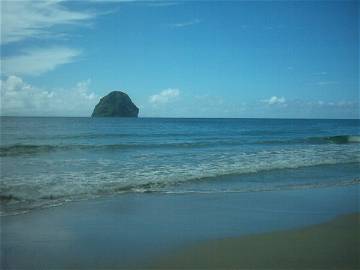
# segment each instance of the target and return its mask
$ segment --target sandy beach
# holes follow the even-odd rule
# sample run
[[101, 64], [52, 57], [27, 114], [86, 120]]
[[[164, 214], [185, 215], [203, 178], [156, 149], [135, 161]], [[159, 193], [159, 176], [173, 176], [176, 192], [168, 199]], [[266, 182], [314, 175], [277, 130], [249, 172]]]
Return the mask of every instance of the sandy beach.
[[207, 242], [187, 248], [167, 257], [161, 259], [155, 264], [149, 267], [155, 269], [359, 269], [360, 247], [360, 214], [356, 213], [336, 218], [329, 222], [300, 229], [231, 238]]
[[182, 195], [150, 193], [144, 194], [130, 194], [106, 198], [75, 202], [56, 207], [35, 210], [25, 214], [1, 217], [1, 269], [110, 269], [194, 267], [253, 267], [268, 268], [274, 266], [288, 268], [311, 266], [322, 268], [356, 265], [355, 256], [359, 237], [357, 216], [353, 215], [326, 225], [309, 227], [327, 222], [337, 217], [358, 212], [358, 185], [341, 187], [265, 192], [198, 194], [186, 194]]

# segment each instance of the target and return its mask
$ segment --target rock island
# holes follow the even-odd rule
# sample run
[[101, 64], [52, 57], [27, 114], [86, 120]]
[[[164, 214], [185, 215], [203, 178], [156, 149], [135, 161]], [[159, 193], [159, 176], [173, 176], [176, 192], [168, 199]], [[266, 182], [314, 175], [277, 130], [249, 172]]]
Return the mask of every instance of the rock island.
[[92, 117], [138, 117], [139, 110], [137, 106], [135, 105], [127, 94], [121, 91], [113, 91], [105, 96], [101, 98], [98, 104], [96, 105], [92, 114]]

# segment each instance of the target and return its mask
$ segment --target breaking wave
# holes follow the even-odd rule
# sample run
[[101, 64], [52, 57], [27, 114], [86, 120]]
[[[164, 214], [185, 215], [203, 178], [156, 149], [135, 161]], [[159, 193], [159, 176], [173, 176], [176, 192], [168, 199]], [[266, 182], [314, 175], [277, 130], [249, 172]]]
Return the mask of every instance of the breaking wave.
[[226, 146], [248, 144], [279, 144], [283, 145], [294, 144], [355, 144], [360, 143], [360, 135], [340, 135], [336, 136], [312, 137], [302, 139], [280, 140], [259, 140], [250, 142], [240, 138], [236, 139], [233, 138], [220, 140], [215, 138], [208, 138], [204, 140], [196, 141], [168, 142], [162, 143], [163, 142], [147, 143], [146, 142], [140, 143], [129, 143], [107, 144], [58, 144], [60, 145], [52, 144], [47, 145], [35, 144], [16, 144], [1, 146], [0, 149], [0, 157], [37, 154], [53, 152], [54, 151], [93, 150], [98, 150], [102, 151], [107, 150], [115, 151], [118, 150], [135, 149], [139, 148], [143, 149], [150, 148], [199, 148], [219, 146]]
[[332, 136], [320, 138], [326, 142], [341, 144], [352, 143], [360, 143], [360, 135], [341, 135], [337, 136]]
[[[337, 181], [297, 184], [299, 183], [291, 183], [279, 185], [242, 187], [225, 189], [185, 189], [171, 188], [180, 183], [155, 183], [137, 184], [120, 187], [114, 187], [111, 189], [99, 189], [92, 193], [86, 194], [79, 194], [71, 196], [60, 195], [51, 193], [43, 195], [39, 198], [35, 199], [23, 198], [12, 194], [4, 195], [0, 195], [0, 203], [2, 204], [2, 208], [0, 211], [0, 216], [22, 214], [30, 211], [34, 209], [53, 207], [62, 205], [68, 202], [85, 200], [108, 196], [131, 193], [148, 193], [171, 194], [185, 195], [186, 194], [207, 194], [230, 193], [266, 192], [292, 190], [316, 189], [320, 188], [341, 187], [356, 185], [360, 185], [360, 178], [353, 178], [355, 179]], [[198, 181], [202, 179], [193, 179], [193, 181]]]

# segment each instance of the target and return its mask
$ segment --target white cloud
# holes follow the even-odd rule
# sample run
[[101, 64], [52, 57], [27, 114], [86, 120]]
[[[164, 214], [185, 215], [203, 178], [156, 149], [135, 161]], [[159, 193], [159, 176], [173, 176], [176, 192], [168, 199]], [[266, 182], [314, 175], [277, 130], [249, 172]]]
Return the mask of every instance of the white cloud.
[[288, 118], [359, 118], [359, 102], [348, 100], [321, 100], [285, 99], [285, 97], [280, 96], [271, 97], [265, 100], [247, 100], [246, 103], [243, 99], [226, 96], [221, 96], [209, 94], [193, 94], [200, 91], [186, 91], [182, 90], [181, 97], [177, 98], [176, 102], [168, 103], [162, 96], [167, 94], [160, 93], [150, 97], [146, 103], [145, 99], [140, 107], [142, 116], [151, 117], [229, 117]]
[[[338, 101], [310, 100], [294, 99], [292, 100], [287, 100], [282, 103], [274, 103], [279, 105], [268, 106], [258, 107], [258, 112], [263, 116], [276, 118], [276, 117], [299, 118], [359, 118], [359, 105], [357, 101], [338, 100]], [[269, 104], [268, 99], [266, 104]]]
[[95, 17], [94, 13], [82, 11], [77, 11], [71, 10], [63, 5], [64, 1], [58, 0], [41, 0], [39, 1], [2, 1], [1, 5], [2, 9], [1, 13], [2, 17], [1, 21], [2, 25], [1, 30], [1, 43], [5, 44], [6, 43], [15, 42], [31, 38], [47, 38], [57, 36], [52, 29], [55, 26], [79, 23]]
[[110, 2], [110, 3], [112, 2], [116, 3], [117, 2], [135, 2], [138, 0], [89, 0], [90, 2], [94, 2], [105, 3]]
[[348, 101], [344, 100], [338, 101], [330, 101], [326, 102], [321, 100], [317, 101], [307, 101], [309, 102], [302, 101], [298, 101], [298, 104], [303, 106], [316, 107], [334, 107], [343, 108], [347, 107], [348, 108], [352, 108], [356, 106], [358, 102], [354, 101]]
[[269, 105], [284, 104], [285, 104], [286, 100], [284, 97], [282, 97], [272, 96], [272, 97], [268, 99], [262, 100], [262, 102], [267, 103]]
[[19, 43], [18, 49], [11, 55], [3, 55], [1, 60], [2, 70], [2, 75], [38, 75], [54, 69], [60, 65], [73, 62], [80, 53], [80, 50], [64, 47], [53, 46], [47, 47], [26, 48], [28, 39], [52, 39], [67, 36], [68, 33], [61, 32], [59, 26], [68, 25], [78, 25], [88, 21], [97, 15], [92, 12], [81, 10], [76, 10], [68, 5], [68, 1], [62, 0], [38, 0], [36, 1], [2, 1], [1, 4], [1, 44], [7, 44], [22, 41], [26, 41]]
[[323, 71], [319, 72], [313, 73], [313, 75], [318, 76], [323, 76], [329, 74], [325, 71]]
[[98, 99], [95, 93], [94, 93], [89, 90], [90, 80], [77, 83], [76, 86], [69, 90], [49, 90], [36, 87], [24, 82], [22, 78], [15, 76], [10, 76], [1, 82], [1, 115], [49, 116], [89, 116]]
[[39, 75], [48, 71], [54, 70], [57, 66], [72, 62], [74, 61], [76, 57], [80, 54], [79, 50], [63, 47], [52, 47], [48, 48], [36, 48], [24, 50], [21, 54], [13, 56], [6, 57], [1, 60], [2, 70], [3, 73], [9, 75]]
[[75, 89], [76, 94], [77, 94], [86, 100], [92, 100], [96, 98], [96, 96], [92, 91], [90, 94], [89, 89], [89, 87], [91, 83], [91, 81], [89, 78], [88, 80], [82, 81], [77, 83]]
[[149, 97], [149, 102], [154, 105], [165, 104], [174, 100], [180, 95], [180, 91], [177, 89], [173, 89], [169, 88], [169, 89], [164, 90], [158, 94], [153, 95]]
[[337, 81], [319, 81], [315, 83], [315, 85], [320, 86], [332, 85], [340, 83]]
[[181, 3], [182, 2], [163, 0], [120, 0], [88, 0], [89, 2], [98, 3], [132, 3], [141, 4], [142, 6], [155, 7], [165, 7], [177, 5]]
[[160, 1], [147, 1], [146, 5], [150, 7], [168, 7], [176, 5], [179, 5], [180, 3], [181, 2], [177, 2], [162, 0]]
[[171, 26], [178, 28], [186, 27], [189, 26], [200, 23], [202, 21], [199, 19], [195, 19], [193, 20], [179, 23], [171, 24]]

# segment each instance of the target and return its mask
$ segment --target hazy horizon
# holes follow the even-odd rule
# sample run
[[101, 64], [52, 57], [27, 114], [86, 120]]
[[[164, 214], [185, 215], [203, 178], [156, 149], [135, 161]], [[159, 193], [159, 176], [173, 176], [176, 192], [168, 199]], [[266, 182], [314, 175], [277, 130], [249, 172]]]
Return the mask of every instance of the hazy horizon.
[[[140, 116], [136, 118], [130, 117], [95, 117], [98, 119], [107, 119], [111, 118], [120, 119], [171, 119], [258, 119], [281, 120], [360, 120], [359, 118], [290, 118], [282, 117], [284, 118], [260, 117], [190, 117], [192, 116], [186, 117], [174, 117], [168, 116], [170, 117], [158, 116]], [[0, 115], [0, 117], [7, 117], [22, 118], [26, 117], [33, 118], [95, 118], [90, 115], [91, 116], [65, 116], [55, 115], [51, 116], [33, 115]]]

